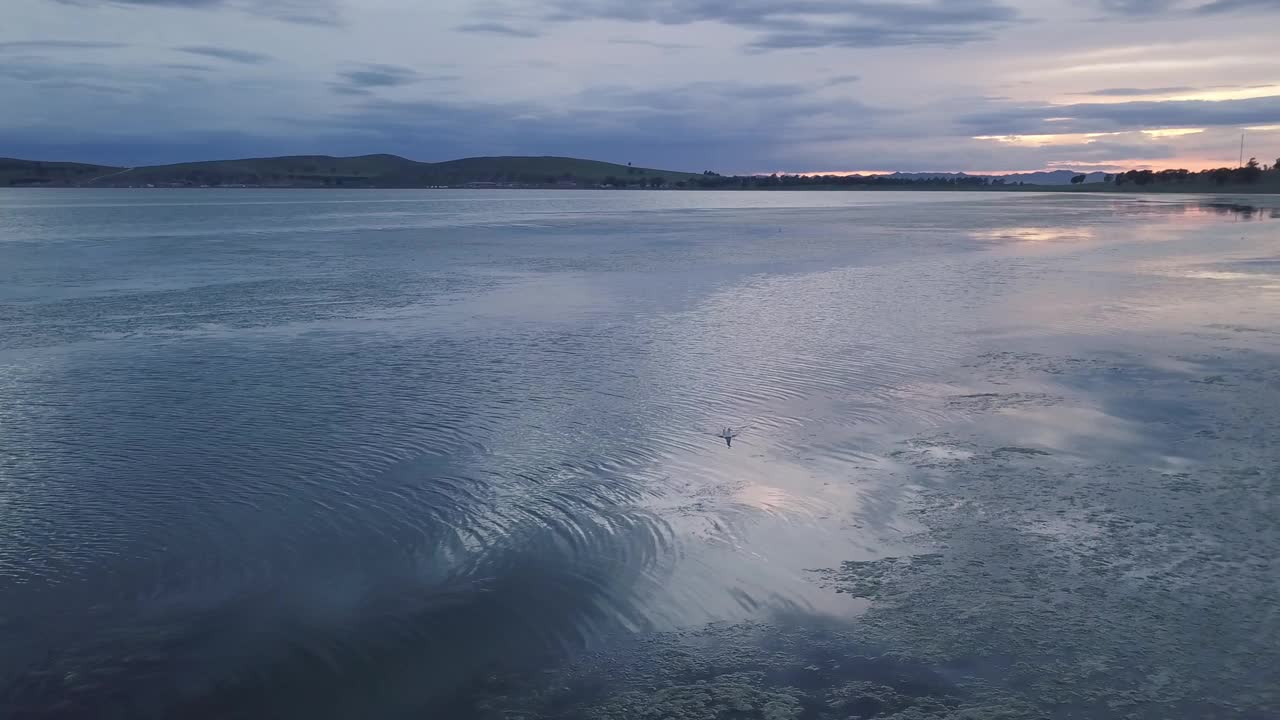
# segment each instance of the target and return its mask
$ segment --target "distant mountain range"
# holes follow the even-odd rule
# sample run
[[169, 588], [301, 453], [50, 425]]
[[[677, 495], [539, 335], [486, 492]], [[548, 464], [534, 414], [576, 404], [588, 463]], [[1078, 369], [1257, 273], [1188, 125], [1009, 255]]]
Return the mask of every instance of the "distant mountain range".
[[1002, 179], [1008, 184], [1014, 184], [1021, 183], [1033, 185], [1070, 185], [1073, 178], [1082, 174], [1086, 175], [1085, 184], [1104, 182], [1105, 173], [1099, 172], [1084, 173], [1068, 170], [1050, 171], [1008, 174], [1004, 175], [973, 175], [965, 173], [893, 173], [887, 177], [915, 180], [924, 180], [944, 178], [970, 178], [974, 177], [994, 179]]
[[128, 168], [76, 163], [0, 159], [0, 186], [93, 187], [198, 187], [202, 186], [400, 188], [479, 186], [565, 187], [608, 185], [673, 185], [698, 175], [565, 157], [477, 157], [437, 163], [418, 162], [393, 155], [380, 154], [354, 157], [296, 156], [198, 162]]
[[[477, 186], [482, 187], [514, 187], [677, 186], [696, 185], [695, 180], [703, 175], [564, 157], [476, 157], [436, 163], [418, 162], [394, 155], [380, 154], [353, 157], [293, 156], [196, 162], [128, 168], [68, 162], [51, 162], [0, 158], [0, 186], [49, 187], [359, 187], [404, 188]], [[962, 173], [895, 173], [883, 176], [902, 180], [924, 180], [974, 178], [1003, 178], [1005, 184], [1068, 185], [1078, 173], [1066, 170], [993, 176]], [[1103, 173], [1088, 173], [1086, 183], [1103, 183]]]

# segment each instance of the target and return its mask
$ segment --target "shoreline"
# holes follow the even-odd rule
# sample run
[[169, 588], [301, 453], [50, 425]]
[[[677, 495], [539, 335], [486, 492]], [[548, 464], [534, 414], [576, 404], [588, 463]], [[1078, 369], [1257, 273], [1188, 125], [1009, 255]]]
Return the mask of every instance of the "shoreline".
[[871, 186], [811, 186], [799, 187], [639, 188], [571, 187], [533, 185], [514, 187], [416, 186], [318, 186], [296, 185], [265, 186], [221, 185], [199, 186], [50, 185], [12, 185], [0, 189], [19, 190], [244, 190], [357, 191], [415, 190], [526, 191], [531, 190], [625, 192], [788, 192], [896, 192], [1033, 193], [1040, 192], [1049, 193], [1106, 195], [1280, 195], [1280, 187], [1229, 186], [1214, 188], [1132, 188], [1041, 185], [1004, 186], [926, 186], [922, 187], [900, 186], [877, 187]]

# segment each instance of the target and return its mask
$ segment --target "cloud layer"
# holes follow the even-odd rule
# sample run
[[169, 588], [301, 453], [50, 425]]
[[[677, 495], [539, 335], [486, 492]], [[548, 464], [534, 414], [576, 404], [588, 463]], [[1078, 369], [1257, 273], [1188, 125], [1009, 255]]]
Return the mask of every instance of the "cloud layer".
[[554, 22], [608, 20], [669, 25], [717, 23], [760, 33], [749, 45], [758, 50], [833, 47], [869, 48], [902, 45], [950, 45], [966, 43], [989, 37], [993, 30], [1019, 18], [1016, 8], [991, 0], [918, 0], [906, 2], [885, 2], [881, 0], [793, 0], [781, 2], [766, 0], [696, 0], [689, 2], [666, 0], [639, 3], [626, 0], [559, 0], [545, 19]]
[[108, 6], [143, 8], [171, 8], [205, 10], [231, 10], [244, 12], [263, 17], [292, 23], [328, 25], [339, 22], [338, 10], [330, 0], [49, 0], [62, 5], [83, 7]]
[[200, 46], [190, 46], [174, 48], [180, 52], [197, 55], [244, 64], [260, 64], [272, 60], [268, 54], [226, 47], [202, 45]]
[[1237, 156], [1241, 130], [1262, 158], [1279, 154], [1280, 116], [1280, 60], [1273, 37], [1280, 6], [1257, 0], [1094, 0], [1077, 6], [1046, 0], [660, 0], [644, 4], [622, 0], [440, 0], [429, 7], [407, 0], [275, 0], [8, 0], [0, 32], [0, 155], [132, 164], [243, 155], [392, 152], [428, 161], [478, 154], [564, 154], [698, 171], [1029, 170], [1050, 167], [1204, 166]]

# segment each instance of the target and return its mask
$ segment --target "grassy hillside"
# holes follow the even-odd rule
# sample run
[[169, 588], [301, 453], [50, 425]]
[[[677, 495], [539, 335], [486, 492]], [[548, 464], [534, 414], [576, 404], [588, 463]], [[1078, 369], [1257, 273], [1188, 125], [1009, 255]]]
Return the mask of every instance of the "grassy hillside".
[[53, 186], [61, 187], [85, 184], [99, 177], [121, 171], [123, 168], [68, 162], [46, 162], [4, 158], [0, 158], [0, 187]]
[[[655, 177], [671, 185], [697, 176], [691, 174], [562, 157], [479, 157], [436, 163], [422, 163], [391, 155], [369, 155], [357, 157], [296, 156], [185, 163], [127, 169], [77, 166], [96, 170], [62, 174], [66, 181], [57, 184], [79, 184], [97, 187], [142, 186], [217, 186], [240, 185], [288, 187], [420, 187], [464, 185], [470, 183], [494, 183], [532, 186], [566, 184], [593, 186], [609, 181], [619, 184], [649, 183]], [[55, 163], [26, 163], [30, 165], [59, 165]]]
[[377, 179], [409, 173], [417, 163], [391, 155], [372, 155], [344, 158], [325, 156], [297, 156], [210, 161], [139, 167], [117, 176], [104, 179], [94, 184], [101, 186], [143, 185], [195, 185], [340, 186], [358, 186], [376, 184]]
[[610, 178], [629, 183], [637, 183], [656, 177], [661, 177], [670, 184], [695, 178], [698, 174], [634, 167], [604, 162], [561, 157], [480, 157], [437, 163], [430, 166], [432, 174], [439, 178], [474, 178], [463, 182], [478, 181], [499, 182], [545, 183], [566, 179], [593, 184], [599, 184]]

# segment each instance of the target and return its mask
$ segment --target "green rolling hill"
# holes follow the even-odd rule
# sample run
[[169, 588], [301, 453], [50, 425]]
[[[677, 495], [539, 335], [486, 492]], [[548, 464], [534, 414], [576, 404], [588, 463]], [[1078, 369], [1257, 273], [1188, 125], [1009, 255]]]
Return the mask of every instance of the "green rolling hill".
[[693, 174], [563, 157], [478, 157], [435, 163], [418, 162], [392, 155], [381, 154], [352, 157], [296, 156], [198, 162], [128, 168], [82, 164], [0, 159], [0, 186], [78, 186], [93, 187], [168, 186], [359, 187], [406, 188], [484, 184], [531, 186], [595, 186], [606, 183], [634, 185], [651, 183], [657, 177], [660, 183], [673, 185], [699, 176]]
[[1242, 178], [1243, 169], [1226, 168], [1196, 173], [1184, 171], [1134, 171], [1126, 181], [1042, 185], [1014, 183], [1008, 179], [1033, 178], [1047, 173], [1008, 176], [1002, 184], [987, 184], [988, 178], [958, 174], [901, 174], [873, 177], [728, 176], [679, 172], [565, 157], [543, 156], [476, 157], [435, 163], [418, 162], [386, 153], [351, 157], [312, 155], [209, 161], [127, 168], [69, 162], [51, 162], [0, 158], [0, 187], [230, 187], [333, 188], [537, 187], [657, 186], [706, 189], [829, 189], [952, 190], [1157, 193], [1280, 193], [1280, 170], [1255, 170], [1255, 178]]
[[124, 168], [68, 162], [47, 162], [0, 158], [0, 187], [23, 186], [48, 186], [63, 187], [92, 184], [97, 178], [122, 171]]

